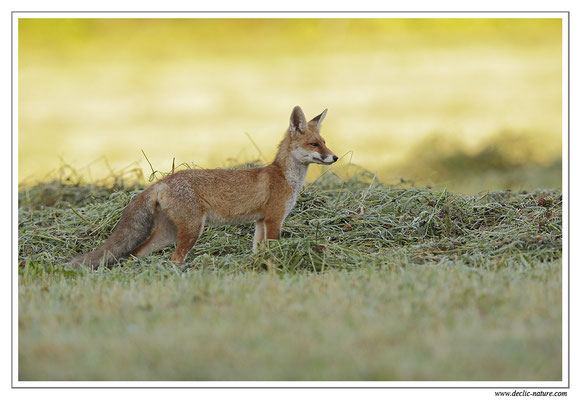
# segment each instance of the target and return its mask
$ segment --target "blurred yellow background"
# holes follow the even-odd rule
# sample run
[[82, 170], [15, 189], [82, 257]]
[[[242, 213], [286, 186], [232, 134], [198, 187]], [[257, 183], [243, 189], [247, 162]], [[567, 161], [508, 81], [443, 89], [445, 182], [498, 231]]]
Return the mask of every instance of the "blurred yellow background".
[[[137, 162], [147, 176], [151, 171], [142, 149], [155, 169], [169, 171], [173, 161], [207, 168], [222, 167], [254, 160], [270, 162], [285, 131], [292, 107], [300, 104], [308, 119], [329, 108], [322, 133], [333, 152], [343, 157], [333, 170], [345, 174], [349, 161], [377, 173], [383, 181], [392, 182], [404, 178], [470, 191], [500, 188], [561, 187], [562, 56], [561, 19], [20, 19], [18, 23], [18, 119], [19, 183], [50, 179], [64, 162], [80, 170], [89, 179], [98, 179]], [[321, 166], [311, 167], [311, 178], [321, 172]]]

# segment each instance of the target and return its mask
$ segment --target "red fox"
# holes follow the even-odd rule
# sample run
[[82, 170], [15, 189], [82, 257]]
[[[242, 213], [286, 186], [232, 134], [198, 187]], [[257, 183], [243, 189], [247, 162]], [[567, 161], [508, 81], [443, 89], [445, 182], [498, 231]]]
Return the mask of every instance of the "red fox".
[[183, 263], [188, 252], [200, 237], [205, 225], [224, 225], [256, 221], [253, 250], [266, 239], [278, 239], [283, 222], [294, 206], [303, 185], [310, 163], [330, 165], [339, 159], [326, 145], [319, 132], [327, 109], [307, 123], [301, 107], [295, 106], [292, 112], [289, 125], [273, 162], [265, 167], [239, 170], [184, 170], [168, 175], [145, 190], [133, 199], [123, 211], [121, 219], [110, 236], [101, 247], [94, 251], [74, 257], [68, 262], [75, 267], [83, 265], [95, 267], [102, 263], [107, 265], [130, 255], [142, 257], [176, 242], [177, 246], [171, 257], [172, 262]]

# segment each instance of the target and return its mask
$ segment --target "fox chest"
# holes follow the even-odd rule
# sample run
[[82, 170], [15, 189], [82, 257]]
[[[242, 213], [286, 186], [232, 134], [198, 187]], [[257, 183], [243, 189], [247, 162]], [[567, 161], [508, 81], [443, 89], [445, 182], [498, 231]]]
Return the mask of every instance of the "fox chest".
[[285, 178], [287, 178], [287, 182], [291, 188], [292, 192], [287, 200], [285, 206], [285, 210], [284, 217], [285, 219], [294, 207], [298, 198], [306, 177], [306, 167], [304, 170], [294, 171], [293, 170], [294, 174], [290, 174]]
[[295, 206], [295, 205], [300, 191], [300, 187], [298, 191], [293, 191], [293, 192], [287, 201], [286, 205], [285, 206], [284, 218], [286, 218]]
[[304, 183], [307, 176], [307, 172], [308, 164], [289, 163], [285, 172], [284, 175], [286, 182], [290, 187], [290, 194], [286, 201], [285, 205], [284, 214], [284, 219], [289, 215], [296, 203]]

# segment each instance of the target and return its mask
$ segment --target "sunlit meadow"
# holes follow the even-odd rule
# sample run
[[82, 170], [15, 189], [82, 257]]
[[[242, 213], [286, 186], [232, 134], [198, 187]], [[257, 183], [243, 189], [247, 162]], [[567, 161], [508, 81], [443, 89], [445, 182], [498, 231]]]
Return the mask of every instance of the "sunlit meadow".
[[[561, 19], [55, 19], [20, 19], [18, 23], [18, 275], [18, 379], [22, 381], [157, 381], [405, 381], [469, 381], [480, 387], [483, 381], [560, 381], [566, 374], [562, 352], [562, 258], [561, 127]], [[293, 210], [283, 224], [281, 239], [252, 254], [252, 224], [207, 228], [181, 266], [170, 262], [171, 246], [147, 257], [123, 259], [110, 269], [68, 271], [64, 267], [69, 257], [95, 249], [110, 235], [126, 206], [145, 186], [152, 170], [167, 172], [175, 168], [208, 168], [263, 164], [271, 161], [295, 105], [300, 105], [309, 119], [328, 107], [322, 133], [328, 145], [341, 159], [331, 167], [314, 166]]]
[[[293, 105], [301, 105], [309, 118], [329, 108], [323, 133], [333, 151], [343, 158], [333, 169], [346, 174], [351, 163], [378, 173], [383, 180], [416, 179], [468, 191], [515, 187], [560, 187], [561, 117], [561, 21], [557, 19], [20, 19], [19, 24], [18, 107], [19, 182], [27, 183], [47, 179], [47, 175], [67, 162], [91, 180], [137, 164], [147, 174], [151, 171], [142, 150], [156, 170], [169, 171], [174, 163], [207, 168], [227, 166], [248, 161], [270, 162], [284, 131]], [[507, 164], [493, 170], [472, 157], [491, 147]], [[473, 162], [478, 186], [454, 172], [466, 173], [466, 164], [450, 165], [449, 158], [459, 153]], [[311, 178], [320, 173], [320, 167], [313, 167]]]

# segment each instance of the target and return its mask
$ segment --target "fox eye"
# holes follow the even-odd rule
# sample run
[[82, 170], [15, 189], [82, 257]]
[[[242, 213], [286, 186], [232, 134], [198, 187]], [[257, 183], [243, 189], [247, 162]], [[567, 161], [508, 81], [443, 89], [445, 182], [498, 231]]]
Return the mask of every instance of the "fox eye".
[[310, 143], [311, 146], [315, 147], [319, 147], [319, 144], [317, 143]]

